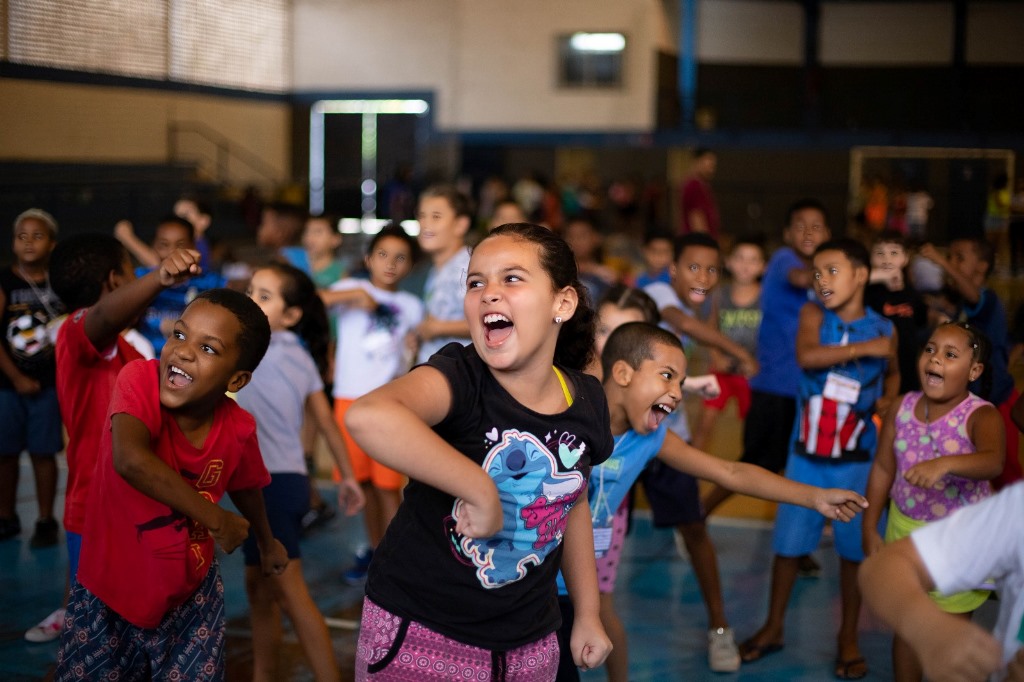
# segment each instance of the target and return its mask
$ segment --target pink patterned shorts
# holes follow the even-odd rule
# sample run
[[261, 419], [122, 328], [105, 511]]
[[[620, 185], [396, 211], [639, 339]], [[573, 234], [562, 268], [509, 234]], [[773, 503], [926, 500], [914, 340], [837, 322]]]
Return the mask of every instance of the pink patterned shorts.
[[494, 652], [455, 641], [424, 626], [391, 613], [365, 598], [363, 606], [361, 629], [357, 647], [355, 678], [358, 682], [366, 680], [396, 682], [418, 682], [424, 680], [506, 681], [539, 682], [555, 679], [559, 657], [559, 649], [556, 634], [552, 633], [539, 640], [505, 652]]

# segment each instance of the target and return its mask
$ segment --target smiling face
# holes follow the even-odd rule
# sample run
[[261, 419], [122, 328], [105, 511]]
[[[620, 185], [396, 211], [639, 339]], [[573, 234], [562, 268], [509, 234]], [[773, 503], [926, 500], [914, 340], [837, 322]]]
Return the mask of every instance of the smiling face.
[[19, 222], [14, 231], [12, 250], [18, 263], [25, 266], [45, 266], [51, 253], [56, 245], [56, 241], [47, 225], [37, 218], [25, 218]]
[[867, 268], [863, 266], [857, 267], [841, 250], [829, 249], [816, 253], [813, 259], [814, 285], [816, 293], [826, 308], [839, 314], [861, 300], [856, 296], [867, 280]]
[[927, 397], [934, 402], [959, 401], [966, 395], [969, 383], [979, 377], [984, 369], [984, 365], [974, 360], [974, 350], [971, 339], [968, 333], [954, 325], [941, 325], [935, 329], [922, 351], [918, 363], [918, 369], [922, 390]]
[[704, 302], [718, 281], [719, 275], [719, 252], [711, 247], [691, 245], [685, 248], [674, 265], [673, 286], [680, 299], [687, 305], [693, 308], [699, 308]]
[[300, 309], [296, 306], [289, 306], [282, 293], [283, 281], [280, 273], [272, 269], [263, 269], [255, 271], [245, 294], [257, 304], [267, 317], [271, 331], [279, 331], [291, 328], [301, 319], [302, 314]]
[[424, 196], [420, 201], [417, 214], [420, 232], [417, 238], [421, 248], [436, 262], [444, 262], [463, 245], [464, 236], [469, 226], [469, 217], [459, 216], [447, 198], [440, 196]]
[[541, 264], [539, 246], [527, 240], [507, 235], [486, 238], [474, 249], [469, 266], [464, 310], [474, 346], [485, 363], [495, 371], [524, 369], [536, 362], [550, 366], [558, 336], [559, 324], [554, 321], [557, 316], [566, 322], [574, 313], [577, 301], [576, 292], [570, 286], [558, 291], [554, 290], [551, 278]]
[[595, 353], [597, 357], [601, 356], [608, 338], [612, 332], [620, 326], [629, 322], [644, 322], [645, 318], [643, 312], [635, 308], [621, 308], [613, 303], [605, 303], [598, 309], [598, 318], [595, 336]]
[[201, 414], [212, 409], [227, 391], [238, 391], [248, 383], [252, 373], [237, 369], [239, 360], [239, 339], [242, 330], [239, 320], [228, 309], [205, 300], [198, 300], [189, 305], [174, 326], [173, 330], [162, 350], [160, 358], [160, 402], [168, 410], [191, 414]]
[[902, 270], [908, 263], [908, 257], [906, 251], [903, 246], [897, 243], [889, 242], [876, 243], [872, 248], [871, 253], [871, 268], [877, 270], [891, 274], [895, 274]]
[[686, 360], [681, 349], [662, 343], [653, 343], [651, 350], [652, 358], [644, 360], [636, 370], [623, 360], [617, 361], [612, 368], [613, 380], [624, 389], [622, 405], [629, 427], [640, 434], [650, 433], [657, 429], [661, 422], [679, 406], [682, 398], [682, 386], [685, 378]]
[[370, 283], [379, 288], [390, 291], [396, 291], [400, 281], [408, 274], [412, 267], [412, 256], [410, 245], [401, 238], [392, 236], [384, 236], [379, 239], [365, 258], [365, 263], [370, 275]]
[[816, 208], [804, 208], [793, 213], [790, 223], [787, 227], [784, 236], [786, 240], [795, 251], [805, 259], [810, 259], [817, 248], [831, 237], [824, 214]]

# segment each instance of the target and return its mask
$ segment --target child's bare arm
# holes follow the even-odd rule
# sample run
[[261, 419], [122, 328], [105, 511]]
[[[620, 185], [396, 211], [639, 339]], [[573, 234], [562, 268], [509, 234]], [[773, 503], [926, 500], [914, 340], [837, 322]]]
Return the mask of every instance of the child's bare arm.
[[976, 305], [981, 297], [981, 289], [968, 278], [950, 265], [948, 260], [929, 242], [920, 246], [919, 255], [939, 265], [950, 279], [957, 290], [968, 304]]
[[173, 252], [154, 270], [140, 278], [126, 283], [103, 296], [89, 311], [83, 323], [85, 333], [96, 350], [108, 349], [120, 333], [137, 319], [161, 290], [201, 273], [199, 251], [181, 249]]
[[892, 409], [885, 417], [879, 437], [879, 443], [869, 476], [866, 491], [866, 495], [869, 505], [864, 514], [862, 522], [862, 543], [865, 556], [869, 556], [885, 544], [877, 529], [882, 512], [886, 507], [896, 470], [896, 463], [893, 448], [895, 433], [895, 415], [898, 410]]
[[755, 375], [759, 369], [757, 361], [740, 345], [712, 327], [693, 316], [687, 314], [677, 307], [667, 306], [660, 311], [664, 320], [678, 333], [686, 335], [707, 346], [718, 349], [739, 361], [740, 365], [740, 373], [748, 377]]
[[801, 308], [796, 344], [797, 361], [800, 367], [806, 369], [822, 369], [849, 362], [861, 357], [889, 357], [894, 351], [891, 337], [879, 337], [870, 340], [852, 343], [844, 346], [836, 345], [824, 345], [820, 343], [820, 330], [824, 315], [820, 307], [812, 303], [807, 303]]
[[859, 570], [859, 583], [866, 605], [911, 646], [924, 666], [925, 677], [936, 682], [951, 682], [965, 680], [984, 680], [999, 668], [1001, 663], [1001, 646], [989, 633], [970, 621], [942, 611], [926, 594], [936, 586], [910, 538], [903, 538], [866, 558]]
[[587, 494], [585, 490], [569, 514], [563, 542], [562, 571], [574, 609], [574, 623], [570, 639], [570, 646], [575, 664], [585, 670], [601, 665], [613, 647], [600, 621], [600, 608], [593, 540], [593, 531]]
[[[351, 435], [369, 455], [386, 466], [461, 499], [461, 512], [456, 531], [469, 537], [489, 537], [500, 529], [502, 522], [502, 511], [495, 484], [483, 469], [454, 448], [433, 431], [431, 426], [440, 422], [449, 412], [452, 399], [451, 388], [442, 373], [431, 367], [421, 366], [358, 399], [347, 412], [345, 423]], [[417, 443], [417, 448], [409, 448], [407, 443]]]
[[116, 472], [130, 485], [145, 495], [164, 504], [192, 519], [208, 529], [216, 541], [225, 551], [230, 552], [239, 546], [248, 534], [249, 521], [216, 505], [197, 493], [181, 476], [155, 455], [150, 444], [151, 435], [147, 427], [136, 417], [123, 413], [112, 416], [113, 465]]
[[1019, 430], [1024, 431], [1024, 392], [1017, 399], [1011, 409], [1011, 418], [1013, 422]]
[[353, 289], [335, 290], [320, 290], [317, 292], [325, 306], [340, 305], [348, 306], [365, 310], [374, 310], [378, 305], [377, 301], [366, 291], [361, 288], [351, 288]]
[[339, 507], [350, 517], [364, 507], [366, 500], [360, 484], [355, 478], [345, 442], [335, 421], [325, 394], [321, 391], [316, 391], [307, 398], [307, 405], [334, 458], [342, 477], [338, 492]]
[[818, 511], [826, 517], [847, 522], [868, 505], [867, 500], [856, 492], [837, 489], [824, 489], [799, 483], [773, 473], [755, 465], [723, 460], [692, 447], [672, 432], [668, 432], [657, 457], [677, 470], [718, 484], [733, 491], [765, 499], [802, 506]]
[[794, 268], [789, 271], [787, 275], [787, 280], [793, 287], [806, 290], [811, 288], [814, 282], [813, 271], [810, 267], [804, 267], [802, 268]]
[[899, 396], [899, 389], [901, 378], [897, 357], [898, 341], [898, 333], [895, 327], [889, 340], [889, 361], [886, 368], [886, 372], [883, 382], [883, 392], [876, 403], [876, 410], [883, 418]]
[[956, 454], [939, 457], [916, 464], [906, 472], [905, 479], [913, 485], [925, 488], [935, 487], [947, 474], [978, 480], [985, 480], [993, 478], [1002, 472], [1005, 458], [1005, 427], [1001, 416], [997, 409], [989, 404], [977, 409], [970, 417], [967, 425], [971, 440], [975, 445], [976, 452], [968, 454]]
[[149, 245], [138, 238], [130, 221], [121, 219], [114, 227], [114, 236], [142, 266], [152, 268], [160, 264], [160, 259], [155, 250]]
[[416, 327], [415, 332], [416, 336], [422, 341], [426, 341], [439, 337], [450, 337], [469, 338], [469, 323], [465, 319], [451, 320], [440, 320], [428, 314], [421, 323]]
[[266, 514], [266, 510], [262, 491], [258, 488], [250, 488], [228, 492], [229, 496], [242, 515], [249, 523], [255, 537], [260, 552], [261, 566], [264, 575], [280, 575], [286, 567], [289, 560], [287, 551], [280, 541], [273, 537]]

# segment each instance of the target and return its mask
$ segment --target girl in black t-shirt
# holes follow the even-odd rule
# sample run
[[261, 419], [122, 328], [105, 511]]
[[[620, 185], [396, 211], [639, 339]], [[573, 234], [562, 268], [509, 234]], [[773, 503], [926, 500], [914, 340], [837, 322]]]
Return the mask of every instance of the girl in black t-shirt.
[[516, 224], [499, 227], [476, 247], [470, 261], [464, 307], [473, 345], [450, 344], [413, 371], [358, 400], [347, 415], [347, 427], [369, 455], [410, 477], [404, 500], [370, 564], [356, 666], [356, 679], [413, 679], [427, 671], [449, 678], [554, 679], [558, 663], [556, 573], [562, 568], [577, 613], [570, 644], [576, 665], [589, 669], [602, 663], [611, 647], [600, 621], [592, 531], [585, 487], [591, 466], [605, 460], [613, 449], [606, 402], [598, 381], [582, 373], [593, 346], [594, 315], [580, 281], [572, 255], [563, 239], [536, 225]]

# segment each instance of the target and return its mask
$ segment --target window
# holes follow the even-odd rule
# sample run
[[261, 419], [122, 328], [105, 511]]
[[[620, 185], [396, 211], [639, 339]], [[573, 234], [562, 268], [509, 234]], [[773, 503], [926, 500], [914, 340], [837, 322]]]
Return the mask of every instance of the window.
[[624, 34], [615, 32], [601, 33], [576, 32], [572, 34], [560, 36], [558, 40], [559, 60], [559, 85], [566, 87], [621, 87], [623, 83], [623, 55], [627, 44]]

